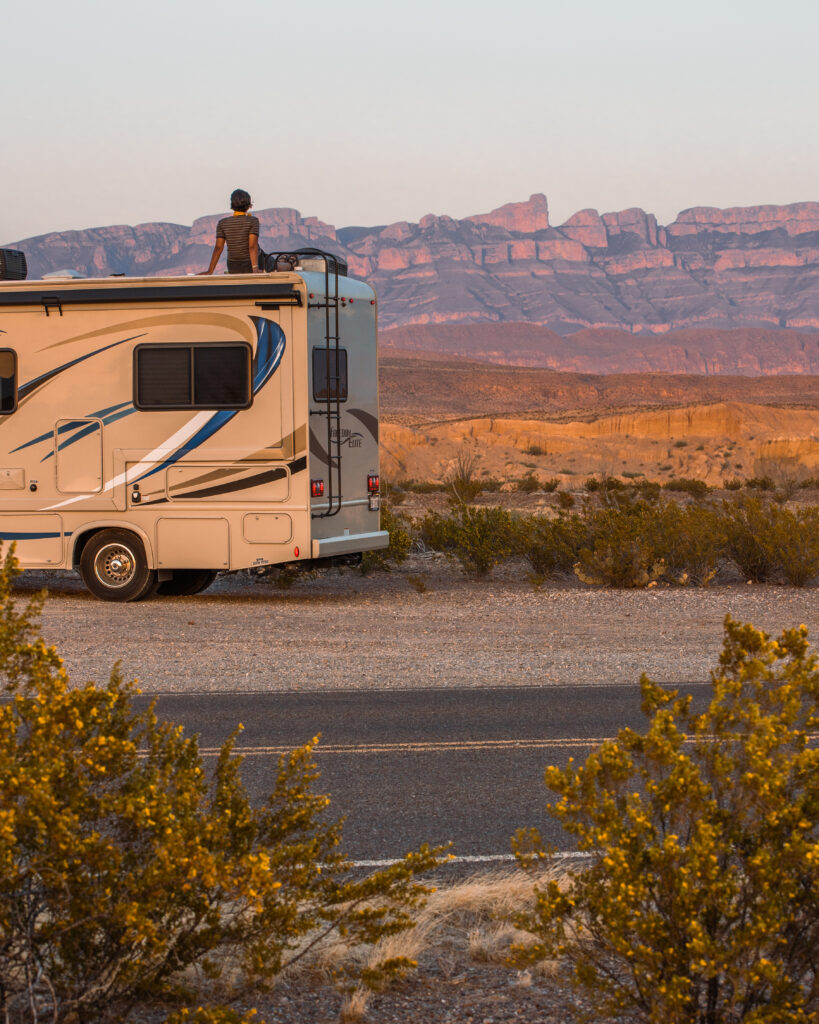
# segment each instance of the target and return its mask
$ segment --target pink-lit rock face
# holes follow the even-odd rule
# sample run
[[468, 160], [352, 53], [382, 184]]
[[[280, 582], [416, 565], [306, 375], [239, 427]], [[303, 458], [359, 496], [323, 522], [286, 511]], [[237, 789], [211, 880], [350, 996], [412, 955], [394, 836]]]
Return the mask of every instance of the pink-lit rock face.
[[587, 247], [596, 248], [606, 248], [608, 244], [608, 237], [605, 225], [597, 211], [593, 209], [581, 210], [568, 219], [559, 229], [561, 233]]
[[[657, 228], [657, 221], [653, 214], [648, 214], [640, 208], [632, 208], [620, 212], [603, 214], [602, 219], [609, 237], [624, 233], [636, 235], [649, 245], [654, 246], [658, 245]], [[665, 245], [665, 239], [659, 243]]]
[[[547, 326], [562, 336], [573, 334], [572, 351], [577, 351], [577, 332], [585, 328], [617, 332], [618, 345], [630, 334], [662, 336], [682, 329], [781, 328], [819, 331], [819, 203], [726, 209], [698, 207], [683, 211], [670, 226], [659, 227], [654, 216], [639, 208], [601, 214], [591, 209], [580, 210], [559, 227], [550, 227], [546, 196], [535, 194], [528, 201], [509, 203], [493, 211], [464, 218], [429, 214], [416, 223], [401, 221], [382, 227], [337, 228], [289, 207], [258, 210], [262, 246], [268, 253], [308, 246], [334, 251], [347, 259], [351, 273], [368, 279], [378, 291], [380, 325], [387, 328], [404, 324], [532, 323]], [[119, 225], [45, 235], [8, 245], [26, 250], [31, 276], [70, 266], [92, 277], [116, 273], [141, 276], [190, 274], [206, 267], [221, 212], [198, 218], [191, 226], [168, 224]], [[694, 363], [707, 373], [736, 363], [717, 351]], [[801, 373], [799, 358], [789, 356], [776, 364]], [[768, 373], [763, 356], [746, 364]]]
[[721, 209], [708, 207], [695, 207], [681, 212], [674, 223], [667, 227], [669, 235], [686, 235], [705, 231], [728, 232], [743, 234], [754, 234], [781, 229], [791, 236], [819, 231], [819, 202], [789, 204], [785, 206], [759, 206], [740, 208]]
[[544, 194], [533, 194], [527, 202], [509, 203], [489, 213], [466, 217], [467, 221], [476, 224], [484, 224], [499, 227], [511, 232], [528, 233], [534, 233], [549, 228], [548, 200]]

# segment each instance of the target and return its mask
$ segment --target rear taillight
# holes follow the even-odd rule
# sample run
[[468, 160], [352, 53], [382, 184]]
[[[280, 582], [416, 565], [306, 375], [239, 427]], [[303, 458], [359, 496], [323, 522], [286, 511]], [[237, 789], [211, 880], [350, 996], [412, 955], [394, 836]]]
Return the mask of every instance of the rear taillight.
[[378, 474], [369, 474], [367, 478], [367, 489], [370, 494], [378, 493], [380, 489], [380, 479]]
[[323, 497], [324, 493], [324, 480], [311, 480], [311, 494], [313, 498]]

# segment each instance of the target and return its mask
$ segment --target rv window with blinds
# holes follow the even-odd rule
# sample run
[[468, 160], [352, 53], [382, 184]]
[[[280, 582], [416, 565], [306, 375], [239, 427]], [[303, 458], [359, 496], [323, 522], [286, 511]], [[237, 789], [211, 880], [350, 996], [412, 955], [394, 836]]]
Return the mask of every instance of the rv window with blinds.
[[134, 358], [134, 406], [144, 410], [215, 409], [239, 409], [249, 407], [252, 401], [251, 380], [251, 348], [243, 343], [229, 344], [195, 344], [144, 345], [136, 347]]
[[330, 401], [347, 401], [348, 393], [347, 350], [343, 349], [317, 347], [312, 349], [313, 395], [314, 401], [327, 401], [329, 392]]
[[17, 366], [16, 351], [9, 349], [0, 349], [0, 414], [9, 414], [15, 411], [17, 403]]

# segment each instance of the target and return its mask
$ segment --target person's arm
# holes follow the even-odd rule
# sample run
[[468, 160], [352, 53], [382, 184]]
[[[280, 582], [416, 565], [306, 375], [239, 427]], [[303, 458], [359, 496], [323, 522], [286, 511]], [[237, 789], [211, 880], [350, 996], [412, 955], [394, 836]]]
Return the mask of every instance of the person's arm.
[[217, 237], [214, 246], [209, 268], [206, 270], [199, 272], [200, 275], [209, 275], [213, 273], [218, 263], [225, 245], [225, 237]]
[[252, 270], [255, 272], [259, 271], [259, 235], [251, 233], [248, 237], [249, 239], [249, 253]]

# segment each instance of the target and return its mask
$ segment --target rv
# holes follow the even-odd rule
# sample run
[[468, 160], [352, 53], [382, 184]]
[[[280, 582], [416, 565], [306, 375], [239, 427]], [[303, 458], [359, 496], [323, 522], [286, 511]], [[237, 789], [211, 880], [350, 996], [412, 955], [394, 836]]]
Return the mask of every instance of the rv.
[[[214, 277], [0, 279], [0, 540], [13, 543], [22, 569], [78, 570], [87, 588], [100, 599], [136, 601], [154, 594], [189, 595], [207, 588], [219, 571], [256, 569], [284, 563], [324, 564], [388, 546], [389, 536], [380, 526], [376, 320], [376, 297], [367, 283], [348, 277], [342, 260], [314, 249], [268, 258], [269, 273]], [[6, 250], [5, 266], [14, 265], [13, 254]]]

